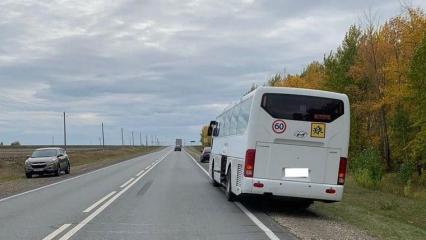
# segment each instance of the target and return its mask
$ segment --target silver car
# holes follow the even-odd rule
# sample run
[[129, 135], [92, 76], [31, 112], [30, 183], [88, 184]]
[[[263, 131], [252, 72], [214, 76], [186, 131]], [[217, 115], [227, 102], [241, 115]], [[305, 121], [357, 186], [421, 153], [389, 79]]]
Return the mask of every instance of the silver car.
[[41, 175], [47, 173], [53, 173], [57, 176], [59, 176], [63, 170], [66, 174], [70, 174], [70, 165], [69, 158], [65, 150], [61, 148], [41, 148], [34, 151], [30, 157], [29, 155], [25, 163], [25, 174], [27, 178], [31, 178], [33, 174]]

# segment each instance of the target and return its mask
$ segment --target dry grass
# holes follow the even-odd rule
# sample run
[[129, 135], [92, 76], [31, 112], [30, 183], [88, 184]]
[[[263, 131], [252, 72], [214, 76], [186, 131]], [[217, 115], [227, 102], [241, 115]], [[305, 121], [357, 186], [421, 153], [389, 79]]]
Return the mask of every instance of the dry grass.
[[[106, 165], [125, 160], [154, 151], [159, 147], [125, 147], [123, 148], [111, 148], [103, 150], [99, 149], [77, 148], [73, 148], [67, 151], [69, 156], [73, 172], [88, 168], [93, 168], [93, 167]], [[23, 168], [26, 155], [30, 155], [33, 149], [29, 148], [17, 148], [19, 149], [7, 150], [2, 149], [0, 159], [0, 183], [2, 182], [11, 181], [24, 178], [24, 172]]]
[[351, 178], [346, 181], [343, 201], [339, 203], [328, 204], [322, 203], [315, 203], [311, 208], [317, 213], [331, 218], [344, 221], [365, 230], [370, 234], [381, 239], [425, 239], [426, 233], [426, 201], [419, 199], [409, 198], [394, 194], [367, 189], [357, 186]]

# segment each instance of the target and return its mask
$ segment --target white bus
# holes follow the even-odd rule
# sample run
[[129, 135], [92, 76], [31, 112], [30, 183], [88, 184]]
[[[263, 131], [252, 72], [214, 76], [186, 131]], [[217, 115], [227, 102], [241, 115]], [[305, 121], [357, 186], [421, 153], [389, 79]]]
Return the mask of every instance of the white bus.
[[306, 208], [314, 200], [329, 202], [341, 201], [343, 193], [348, 152], [350, 125], [350, 114], [349, 101], [347, 95], [331, 92], [307, 89], [268, 87], [260, 87], [245, 96], [237, 103], [228, 108], [210, 123], [209, 134], [214, 136], [209, 165], [209, 172], [214, 186], [224, 185], [227, 199], [233, 201], [237, 196], [255, 194], [274, 196], [291, 197], [306, 203]]

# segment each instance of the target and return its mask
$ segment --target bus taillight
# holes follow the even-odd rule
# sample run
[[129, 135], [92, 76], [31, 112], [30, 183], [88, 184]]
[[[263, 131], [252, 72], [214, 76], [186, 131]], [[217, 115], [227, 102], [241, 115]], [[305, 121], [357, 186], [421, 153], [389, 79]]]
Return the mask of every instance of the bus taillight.
[[347, 159], [347, 158], [342, 157], [340, 158], [339, 169], [338, 176], [338, 180], [337, 184], [340, 185], [344, 185], [346, 173]]
[[246, 177], [253, 177], [254, 167], [255, 162], [255, 158], [256, 150], [254, 149], [247, 149], [245, 157], [244, 175]]

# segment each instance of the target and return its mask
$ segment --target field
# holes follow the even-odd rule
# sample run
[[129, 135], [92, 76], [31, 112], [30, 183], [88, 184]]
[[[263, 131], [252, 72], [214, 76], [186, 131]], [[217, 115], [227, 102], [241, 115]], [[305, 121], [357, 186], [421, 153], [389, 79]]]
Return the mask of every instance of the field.
[[[119, 161], [128, 159], [133, 157], [151, 152], [159, 147], [132, 147], [110, 146], [106, 146], [104, 150], [96, 146], [69, 146], [67, 150], [72, 168], [72, 172], [74, 173], [94, 168], [113, 163]], [[42, 146], [21, 146], [19, 147], [0, 147], [0, 184], [11, 181], [25, 178], [24, 171], [24, 163], [27, 156], [31, 154], [33, 150], [39, 147], [44, 147]]]

